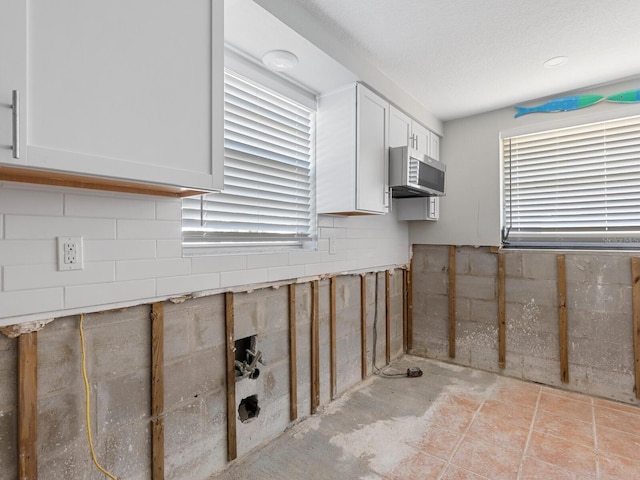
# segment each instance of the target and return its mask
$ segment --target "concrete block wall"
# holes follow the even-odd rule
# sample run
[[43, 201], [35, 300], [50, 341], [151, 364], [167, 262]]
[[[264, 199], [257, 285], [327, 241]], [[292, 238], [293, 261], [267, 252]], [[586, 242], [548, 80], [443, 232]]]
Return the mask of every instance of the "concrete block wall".
[[[181, 200], [177, 199], [13, 183], [0, 181], [0, 326], [147, 303], [185, 294], [221, 291], [229, 288], [353, 271], [369, 271], [408, 263], [408, 225], [396, 220], [396, 214], [349, 217], [318, 216], [317, 248], [264, 253], [227, 252], [202, 256], [184, 256], [181, 241]], [[63, 236], [83, 237], [84, 246], [84, 270], [58, 272], [56, 238]]]
[[[167, 479], [204, 479], [227, 466], [226, 349], [224, 294], [164, 302], [164, 372], [165, 474]], [[151, 327], [149, 304], [84, 315], [87, 369], [91, 394], [91, 425], [97, 457], [103, 467], [120, 478], [139, 480], [150, 478], [151, 458], [150, 383]], [[65, 478], [100, 479], [105, 477], [92, 465], [87, 439], [78, 314], [55, 319], [38, 332], [38, 476], [43, 480]], [[264, 354], [265, 365], [261, 365], [259, 378], [238, 380], [235, 385], [237, 442], [239, 459], [281, 433], [290, 425], [289, 352], [289, 286], [264, 285], [259, 288], [234, 294], [235, 339], [256, 335], [256, 348]], [[360, 366], [360, 275], [336, 276], [336, 357], [338, 396], [361, 381]], [[17, 478], [17, 339], [0, 336], [0, 480]], [[298, 419], [310, 415], [311, 363], [310, 351], [312, 291], [310, 282], [295, 284]], [[321, 279], [319, 285], [320, 373], [320, 407], [330, 404], [329, 279]], [[368, 280], [367, 299], [368, 317], [374, 318], [378, 307], [378, 366], [384, 365], [385, 339], [384, 272], [366, 274]], [[394, 270], [391, 279], [392, 359], [402, 355], [402, 270]], [[242, 399], [251, 395], [258, 395], [260, 415], [252, 421], [243, 423], [238, 420], [238, 407]], [[379, 278], [377, 303], [374, 288], [376, 274]], [[368, 323], [367, 337], [371, 337], [372, 324]]]
[[454, 359], [449, 358], [449, 246], [413, 245], [413, 308], [414, 336], [412, 353], [541, 383], [630, 403], [638, 404], [634, 391], [633, 327], [631, 289], [631, 252], [565, 252], [568, 322], [569, 384], [562, 383], [560, 373], [558, 319], [557, 252], [543, 251], [504, 251], [506, 278], [506, 366], [502, 370], [498, 364], [498, 290], [497, 255], [486, 248], [456, 247], [456, 355]]

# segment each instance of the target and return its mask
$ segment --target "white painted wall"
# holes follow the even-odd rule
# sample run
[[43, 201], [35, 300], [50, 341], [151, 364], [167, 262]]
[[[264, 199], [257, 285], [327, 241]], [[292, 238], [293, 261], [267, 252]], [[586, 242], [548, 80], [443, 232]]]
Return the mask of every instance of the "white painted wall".
[[[508, 108], [444, 123], [444, 136], [441, 142], [441, 160], [447, 164], [447, 196], [440, 198], [440, 218], [438, 222], [411, 222], [409, 237], [411, 244], [500, 246], [501, 211], [500, 135], [505, 133], [513, 135], [612, 118], [640, 114], [640, 105], [626, 105], [603, 102], [578, 111], [555, 113], [534, 113], [514, 119], [515, 109]], [[560, 94], [551, 98], [577, 94], [594, 94], [609, 95], [628, 90], [640, 88], [638, 80], [597, 87], [575, 93]], [[542, 104], [549, 98], [530, 103], [526, 106]]]
[[[397, 222], [393, 213], [385, 216], [341, 217], [320, 216], [318, 220], [318, 250], [298, 250], [281, 253], [183, 257], [181, 245], [181, 200], [175, 199], [0, 182], [0, 326], [149, 302], [183, 294], [213, 291], [274, 281], [303, 278], [322, 274], [383, 268], [408, 263], [408, 227], [406, 222]], [[84, 240], [84, 270], [57, 272], [57, 236], [81, 236]], [[333, 238], [337, 253], [329, 254], [329, 238]]]

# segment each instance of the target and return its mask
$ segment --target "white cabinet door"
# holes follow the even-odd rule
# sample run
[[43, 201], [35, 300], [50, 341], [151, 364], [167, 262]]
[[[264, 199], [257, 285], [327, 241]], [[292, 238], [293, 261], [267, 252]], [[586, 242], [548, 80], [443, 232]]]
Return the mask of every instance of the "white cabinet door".
[[412, 123], [412, 131], [414, 142], [413, 149], [420, 155], [427, 155], [429, 150], [430, 135], [430, 131], [425, 127], [418, 123], [414, 121]]
[[430, 131], [430, 143], [428, 155], [432, 158], [438, 160], [440, 159], [440, 137], [436, 134]]
[[20, 92], [26, 107], [25, 160], [28, 167], [99, 177], [208, 190], [220, 189], [223, 173], [223, 2], [204, 0], [117, 0], [107, 1], [85, 0], [26, 0], [28, 43], [23, 53], [29, 66], [27, 89]]
[[407, 115], [393, 106], [389, 106], [389, 147], [396, 147], [409, 146], [410, 144], [412, 119]]
[[385, 214], [388, 210], [388, 103], [363, 86], [358, 84], [321, 96], [318, 104], [316, 136], [316, 183], [317, 213], [324, 214], [356, 215], [365, 214]]
[[[26, 50], [26, 4], [24, 0], [1, 0], [0, 5], [0, 148], [0, 162], [7, 165], [20, 166], [25, 164], [25, 145], [23, 132], [26, 124], [24, 95], [26, 84], [26, 58], [24, 54]], [[19, 109], [14, 112], [13, 105], [14, 99], [19, 103]]]
[[388, 183], [388, 125], [387, 121], [389, 104], [384, 100], [360, 84], [356, 87], [358, 92], [357, 125], [357, 164], [356, 168], [357, 180], [357, 210], [387, 213], [389, 200]]

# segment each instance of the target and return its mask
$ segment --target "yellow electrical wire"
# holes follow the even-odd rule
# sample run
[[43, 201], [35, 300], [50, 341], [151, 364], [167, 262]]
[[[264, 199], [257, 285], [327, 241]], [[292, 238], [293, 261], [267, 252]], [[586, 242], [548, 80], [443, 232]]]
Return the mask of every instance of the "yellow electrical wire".
[[81, 344], [82, 362], [82, 372], [84, 381], [85, 389], [86, 419], [85, 417], [89, 444], [92, 459], [97, 468], [105, 475], [112, 480], [119, 480], [103, 468], [97, 460], [94, 449], [90, 423], [90, 391], [86, 368], [86, 363], [85, 344], [83, 328], [83, 321], [84, 315], [80, 313], [79, 328]]

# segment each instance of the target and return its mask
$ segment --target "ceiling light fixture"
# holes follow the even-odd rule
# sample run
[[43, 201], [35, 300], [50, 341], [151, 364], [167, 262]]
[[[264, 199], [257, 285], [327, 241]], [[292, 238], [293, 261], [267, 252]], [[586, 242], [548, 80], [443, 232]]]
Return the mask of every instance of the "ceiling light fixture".
[[566, 56], [556, 56], [545, 61], [543, 64], [545, 68], [555, 68], [563, 65], [568, 62], [568, 57]]
[[284, 71], [292, 69], [298, 64], [298, 57], [291, 52], [283, 50], [273, 50], [264, 54], [262, 58], [263, 64], [268, 68], [275, 71]]

